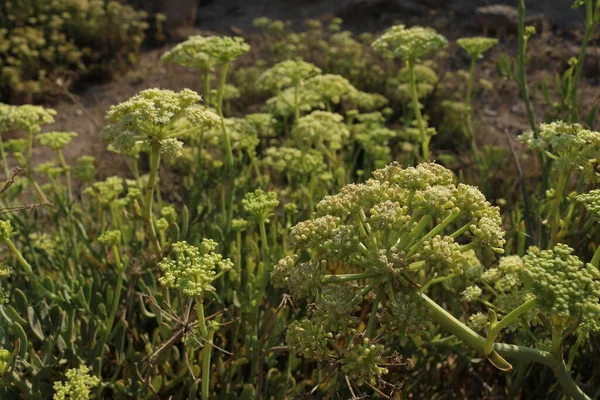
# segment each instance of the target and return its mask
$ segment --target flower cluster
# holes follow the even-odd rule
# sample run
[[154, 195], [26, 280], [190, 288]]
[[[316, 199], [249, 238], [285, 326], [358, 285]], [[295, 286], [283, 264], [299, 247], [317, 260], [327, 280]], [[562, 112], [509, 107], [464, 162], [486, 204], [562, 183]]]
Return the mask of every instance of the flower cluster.
[[377, 39], [372, 43], [372, 47], [379, 53], [392, 56], [413, 62], [446, 46], [448, 41], [433, 29], [419, 26], [407, 28], [403, 25], [397, 25], [386, 30], [382, 36]]
[[586, 193], [577, 195], [575, 198], [577, 202], [583, 203], [584, 206], [589, 213], [593, 215], [596, 219], [600, 220], [600, 189], [596, 189]]
[[136, 146], [146, 147], [152, 145], [157, 145], [167, 147], [164, 154], [168, 156], [176, 156], [180, 151], [181, 146], [168, 139], [174, 139], [199, 130], [216, 126], [220, 121], [217, 115], [196, 105], [201, 98], [196, 92], [186, 89], [179, 92], [157, 89], [146, 89], [125, 102], [111, 107], [107, 113], [106, 118], [111, 124], [103, 128], [102, 137], [105, 142], [111, 143], [117, 151], [127, 152]]
[[0, 103], [0, 132], [11, 130], [18, 130], [39, 131], [39, 127], [44, 124], [49, 124], [54, 122], [55, 110], [39, 106], [29, 105], [13, 106]]
[[576, 320], [581, 317], [598, 319], [598, 304], [600, 296], [600, 271], [590, 263], [586, 264], [576, 256], [572, 254], [574, 250], [565, 244], [557, 244], [553, 249], [545, 250], [540, 250], [536, 248], [530, 248], [528, 252], [523, 258], [524, 267], [523, 271], [532, 294], [536, 295], [540, 310], [552, 320], [559, 319]]
[[371, 384], [376, 384], [379, 377], [388, 373], [387, 368], [378, 366], [386, 361], [381, 357], [384, 350], [384, 346], [380, 344], [372, 344], [369, 338], [365, 338], [359, 343], [350, 342], [342, 360], [342, 371], [354, 382], [359, 386], [367, 382]]
[[263, 73], [256, 82], [258, 86], [268, 90], [280, 90], [287, 87], [300, 85], [300, 83], [321, 73], [321, 70], [313, 64], [302, 61], [286, 60], [274, 65]]
[[48, 132], [44, 133], [41, 133], [36, 136], [41, 145], [48, 147], [54, 150], [62, 150], [67, 145], [76, 137], [77, 137], [77, 133], [73, 132]]
[[210, 283], [217, 277], [216, 268], [220, 269], [219, 275], [231, 269], [233, 265], [229, 259], [225, 259], [219, 254], [214, 251], [217, 247], [217, 243], [209, 239], [204, 239], [199, 247], [193, 246], [184, 241], [177, 242], [173, 244], [172, 253], [173, 257], [169, 258], [165, 257], [158, 265], [163, 272], [163, 276], [159, 278], [159, 282], [165, 286], [180, 289], [185, 295], [192, 296], [203, 296], [205, 292], [214, 290]]
[[161, 60], [166, 63], [176, 64], [202, 72], [207, 72], [211, 71], [216, 63], [216, 59], [210, 55], [205, 51], [209, 38], [198, 35], [190, 37], [169, 50], [162, 55]]
[[591, 160], [597, 159], [600, 152], [600, 133], [586, 129], [579, 124], [559, 121], [540, 125], [539, 136], [536, 138], [533, 132], [528, 132], [519, 136], [519, 140], [525, 143], [530, 149], [545, 152], [553, 161], [553, 167], [559, 171], [569, 172], [578, 167], [589, 167]]
[[273, 211], [279, 204], [276, 192], [269, 192], [265, 193], [262, 189], [257, 189], [256, 191], [247, 193], [242, 200], [242, 205], [245, 211], [254, 219], [258, 221], [266, 221], [272, 215]]
[[88, 400], [90, 397], [90, 389], [98, 385], [100, 381], [98, 377], [89, 375], [89, 370], [85, 365], [77, 369], [69, 369], [66, 373], [67, 382], [55, 382], [53, 387], [55, 392], [52, 400]]
[[498, 39], [485, 37], [474, 37], [470, 38], [461, 38], [457, 40], [457, 44], [466, 51], [471, 58], [475, 59], [480, 58], [483, 54], [485, 52], [493, 47], [498, 44]]
[[324, 144], [329, 148], [333, 150], [340, 150], [346, 139], [349, 138], [350, 132], [343, 122], [343, 118], [341, 115], [325, 111], [314, 111], [314, 112], [299, 119], [292, 132], [292, 136], [296, 141], [304, 146], [312, 147], [313, 146], [317, 147]]
[[[0, 282], [8, 278], [12, 275], [13, 271], [10, 267], [4, 264], [0, 264]], [[8, 301], [8, 293], [4, 288], [0, 287], [0, 304], [7, 303]], [[1, 372], [1, 368], [0, 366], [0, 370]]]

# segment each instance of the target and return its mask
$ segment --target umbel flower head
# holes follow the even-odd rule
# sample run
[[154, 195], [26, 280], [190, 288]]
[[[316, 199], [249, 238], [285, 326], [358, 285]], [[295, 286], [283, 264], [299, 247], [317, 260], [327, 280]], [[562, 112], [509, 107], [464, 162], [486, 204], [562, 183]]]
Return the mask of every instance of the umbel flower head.
[[[4, 264], [0, 264], [0, 282], [8, 278], [12, 275], [13, 271], [10, 267]], [[0, 286], [0, 304], [7, 303], [8, 301], [8, 293], [4, 288]], [[1, 367], [0, 370], [1, 372]]]
[[9, 130], [28, 130], [39, 131], [41, 125], [46, 124], [53, 123], [56, 112], [55, 110], [39, 106], [29, 105], [13, 106], [0, 103], [0, 133]]
[[594, 189], [587, 193], [581, 194], [576, 196], [575, 199], [579, 202], [583, 204], [587, 211], [591, 214], [600, 222], [600, 189]]
[[321, 144], [325, 144], [333, 150], [337, 150], [341, 148], [345, 140], [349, 138], [350, 134], [349, 130], [343, 122], [343, 117], [338, 114], [325, 111], [314, 111], [314, 112], [299, 119], [292, 132], [292, 137], [303, 146], [316, 147]]
[[55, 392], [52, 400], [88, 400], [90, 397], [90, 389], [98, 385], [100, 382], [99, 378], [94, 376], [90, 376], [88, 367], [84, 365], [77, 369], [69, 369], [66, 373], [67, 382], [55, 382], [53, 387]]
[[148, 89], [143, 91], [126, 101], [110, 108], [106, 115], [106, 120], [111, 123], [103, 129], [102, 136], [104, 142], [112, 143], [116, 150], [122, 152], [128, 152], [136, 146], [164, 145], [169, 148], [165, 155], [172, 155], [177, 154], [176, 147], [171, 139], [183, 137], [199, 130], [213, 127], [220, 122], [218, 116], [212, 112], [195, 105], [201, 98], [196, 92], [186, 89], [179, 92], [159, 89]]
[[286, 87], [295, 86], [303, 81], [321, 73], [321, 70], [313, 64], [303, 61], [285, 60], [275, 65], [264, 72], [257, 81], [257, 85], [268, 90], [279, 90]]
[[553, 168], [559, 171], [569, 172], [578, 167], [591, 167], [591, 161], [596, 160], [600, 158], [600, 133], [586, 129], [579, 124], [560, 121], [540, 125], [539, 136], [536, 138], [533, 132], [528, 132], [519, 136], [518, 139], [526, 144], [530, 149], [545, 152], [553, 161]]
[[162, 55], [161, 60], [166, 63], [176, 64], [202, 72], [211, 72], [218, 60], [205, 51], [209, 38], [203, 36], [197, 35], [195, 36], [191, 36], [185, 41], [180, 43]]
[[498, 39], [494, 38], [482, 37], [474, 37], [470, 38], [461, 38], [457, 40], [457, 44], [462, 48], [468, 53], [470, 57], [475, 59], [480, 58], [483, 54], [485, 52], [493, 47], [498, 44]]
[[[290, 349], [303, 356], [323, 361], [336, 356], [343, 372], [357, 384], [373, 384], [385, 374], [383, 348], [369, 340], [381, 327], [404, 339], [425, 332], [432, 315], [417, 288], [434, 277], [462, 273], [473, 264], [470, 253], [475, 253], [483, 263], [491, 263], [503, 250], [504, 240], [499, 209], [489, 203], [476, 187], [455, 183], [452, 172], [435, 163], [423, 163], [416, 167], [402, 168], [399, 164], [393, 163], [375, 171], [372, 178], [362, 184], [347, 185], [337, 194], [325, 197], [317, 206], [314, 218], [297, 224], [290, 231], [289, 242], [296, 252], [279, 261], [272, 270], [271, 277], [275, 287], [284, 287], [296, 298], [308, 298], [313, 304], [308, 318], [290, 325], [286, 337]], [[335, 341], [342, 339], [350, 344], [340, 351]], [[366, 331], [359, 326], [366, 318], [370, 321]], [[364, 315], [364, 309], [370, 310], [371, 316]], [[384, 312], [379, 312], [379, 305], [383, 305]]]
[[576, 320], [580, 318], [597, 320], [600, 313], [598, 306], [600, 295], [600, 271], [590, 263], [586, 264], [576, 256], [572, 254], [574, 250], [567, 245], [559, 243], [550, 250], [540, 250], [534, 247], [530, 248], [528, 252], [523, 258], [524, 267], [523, 272], [527, 279], [526, 283], [530, 290], [537, 298], [540, 310], [553, 321], [559, 319]]
[[411, 62], [415, 61], [446, 46], [448, 41], [441, 35], [431, 28], [416, 26], [407, 29], [404, 25], [397, 25], [391, 27], [380, 37], [372, 43], [372, 47], [380, 54], [392, 56]]
[[250, 46], [240, 37], [216, 36], [209, 36], [211, 37], [206, 37], [198, 47], [198, 51], [201, 51], [211, 57], [219, 63], [224, 63], [232, 61], [250, 50]]
[[278, 206], [279, 202], [277, 198], [277, 194], [274, 192], [269, 192], [265, 193], [262, 189], [257, 189], [256, 191], [247, 193], [242, 201], [242, 205], [245, 211], [253, 217], [256, 220], [260, 222], [266, 221], [272, 214], [274, 209]]
[[38, 134], [37, 137], [41, 145], [48, 147], [54, 150], [62, 150], [67, 145], [76, 137], [77, 137], [77, 133], [73, 132], [58, 132], [55, 131], [51, 132], [47, 132]]
[[[217, 245], [215, 241], [208, 239], [204, 239], [199, 247], [193, 246], [184, 241], [177, 242], [173, 244], [172, 257], [169, 258], [165, 257], [158, 265], [163, 272], [163, 276], [158, 279], [163, 286], [180, 289], [185, 295], [192, 296], [203, 296], [205, 292], [214, 290], [211, 284], [216, 278], [233, 267], [232, 262], [228, 259], [223, 259], [222, 255], [215, 252]], [[219, 274], [214, 270], [218, 268], [220, 269]]]

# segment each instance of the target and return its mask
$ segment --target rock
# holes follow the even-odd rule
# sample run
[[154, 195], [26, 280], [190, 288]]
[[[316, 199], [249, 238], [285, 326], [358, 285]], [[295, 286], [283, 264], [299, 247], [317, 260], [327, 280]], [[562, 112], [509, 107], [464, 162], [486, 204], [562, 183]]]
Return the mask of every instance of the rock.
[[[485, 35], [489, 35], [492, 32], [501, 37], [511, 34], [516, 34], [518, 31], [519, 16], [517, 8], [509, 5], [499, 4], [493, 4], [491, 5], [477, 7], [475, 14], [475, 25], [478, 29], [482, 30]], [[532, 25], [536, 27], [536, 31], [540, 32], [546, 29], [547, 21], [543, 14], [537, 13], [533, 13], [528, 12], [526, 16], [526, 25]]]

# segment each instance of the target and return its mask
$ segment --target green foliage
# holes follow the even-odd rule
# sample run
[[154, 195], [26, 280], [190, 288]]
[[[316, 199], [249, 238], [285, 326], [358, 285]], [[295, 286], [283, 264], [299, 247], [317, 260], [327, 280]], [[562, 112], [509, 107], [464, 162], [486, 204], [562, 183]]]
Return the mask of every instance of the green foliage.
[[17, 1], [9, 0], [0, 5], [0, 98], [20, 96], [26, 98], [52, 90], [53, 81], [73, 73], [80, 74], [88, 71], [107, 70], [120, 66], [134, 63], [148, 25], [145, 21], [147, 17], [145, 12], [137, 11], [130, 6], [111, 0], [92, 0], [86, 1], [64, 0], [35, 0]]
[[[196, 70], [203, 85], [206, 108], [199, 105], [200, 96], [192, 90], [147, 89], [108, 110], [102, 137], [130, 168], [99, 181], [93, 156], [81, 156], [72, 167], [65, 157], [75, 133], [40, 131], [54, 119], [54, 111], [34, 106], [0, 106], [0, 131], [26, 130], [26, 138], [0, 142], [6, 177], [1, 193], [0, 239], [4, 264], [0, 268], [0, 398], [217, 398], [295, 398], [305, 393], [323, 398], [488, 396], [466, 376], [475, 373], [501, 398], [566, 396], [583, 400], [598, 387], [593, 366], [599, 319], [600, 241], [598, 230], [598, 133], [573, 122], [550, 121], [521, 136], [527, 148], [514, 156], [541, 155], [539, 166], [533, 165], [517, 180], [507, 166], [508, 150], [476, 145], [478, 96], [475, 60], [496, 41], [478, 37], [459, 42], [471, 57], [470, 71], [453, 72], [440, 81], [441, 56], [423, 63], [419, 59], [438, 54], [447, 41], [429, 28], [392, 27], [373, 46], [387, 55], [381, 57], [370, 47], [374, 35], [355, 36], [342, 29], [342, 21], [309, 21], [306, 32], [290, 32], [287, 22], [256, 20], [270, 54], [249, 68], [235, 61], [250, 49], [242, 38], [195, 36], [166, 53], [162, 60]], [[434, 136], [440, 127], [472, 140], [470, 151]], [[34, 145], [54, 149], [42, 162], [31, 157]], [[252, 94], [265, 104], [247, 109]], [[228, 82], [230, 66], [236, 83]], [[24, 202], [37, 194], [40, 202]]]

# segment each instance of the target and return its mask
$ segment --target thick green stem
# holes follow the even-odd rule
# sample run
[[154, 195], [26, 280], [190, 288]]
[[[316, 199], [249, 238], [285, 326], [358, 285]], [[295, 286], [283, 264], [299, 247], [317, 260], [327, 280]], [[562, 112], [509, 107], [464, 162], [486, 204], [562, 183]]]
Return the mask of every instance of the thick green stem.
[[420, 106], [418, 95], [417, 84], [417, 80], [415, 68], [415, 64], [413, 60], [408, 60], [408, 66], [410, 74], [410, 86], [411, 100], [414, 114], [417, 122], [417, 126], [419, 130], [421, 136], [421, 140], [423, 156], [424, 160], [427, 161], [429, 160], [429, 143], [430, 139], [428, 136], [427, 132], [421, 111]]
[[365, 335], [368, 338], [372, 338], [374, 327], [377, 314], [377, 310], [381, 301], [385, 286], [383, 283], [378, 290], [376, 297], [371, 310], [371, 314], [368, 323]]
[[[535, 362], [550, 367], [554, 373], [566, 394], [575, 400], [591, 400], [578, 386], [569, 373], [562, 359], [558, 359], [551, 353], [531, 348], [501, 343], [494, 343], [492, 352], [487, 358], [498, 368], [505, 371], [509, 371], [513, 368], [503, 357], [515, 359], [522, 362]], [[423, 293], [418, 293], [420, 295], [431, 312], [432, 319], [450, 331], [457, 337], [474, 350], [483, 354], [485, 339], [469, 328], [462, 323], [444, 309]]]
[[148, 236], [157, 260], [160, 260], [162, 256], [160, 245], [157, 237], [153, 222], [153, 215], [152, 210], [153, 206], [154, 190], [160, 162], [160, 143], [153, 143], [151, 147], [150, 160], [150, 171], [148, 183], [146, 189], [144, 214], [143, 216], [146, 227], [146, 232]]
[[548, 218], [550, 222], [551, 226], [551, 238], [549, 246], [552, 247], [558, 242], [558, 236], [561, 218], [560, 211], [560, 207], [562, 203], [564, 190], [566, 186], [567, 180], [569, 176], [569, 172], [563, 172], [560, 176], [555, 188], [555, 198], [551, 201], [548, 213]]
[[471, 148], [477, 165], [479, 168], [479, 156], [473, 124], [472, 96], [474, 80], [475, 76], [476, 58], [472, 57], [470, 61], [470, 65], [469, 76], [467, 87], [466, 98], [465, 102], [466, 104], [466, 111], [467, 113], [466, 118], [467, 132], [470, 140]]
[[593, 1], [591, 0], [585, 0], [586, 10], [586, 17], [585, 30], [575, 71], [571, 87], [571, 122], [577, 123], [579, 119], [579, 112], [577, 104], [578, 88], [581, 78], [588, 44], [595, 26], [594, 16]]
[[[530, 311], [538, 305], [537, 298], [533, 298], [524, 303], [520, 306], [515, 309], [508, 314], [500, 321], [496, 323], [492, 323], [488, 332], [484, 349], [484, 353], [486, 356], [492, 352], [493, 344], [498, 335], [502, 330], [507, 328], [513, 321], [522, 315]], [[494, 312], [492, 309], [491, 311], [493, 314]]]
[[591, 261], [591, 264], [597, 268], [599, 268], [600, 266], [600, 246], [599, 244], [595, 252]]
[[57, 295], [51, 292], [44, 287], [39, 281], [38, 276], [33, 271], [31, 264], [25, 259], [21, 253], [16, 247], [10, 238], [4, 241], [8, 246], [13, 254], [16, 258], [18, 262], [23, 268], [33, 284], [36, 290], [40, 292], [43, 296], [55, 302], [59, 300]]
[[208, 106], [210, 105], [210, 78], [209, 71], [205, 71], [203, 74], [203, 85], [204, 83], [203, 90], [204, 98], [203, 100], [205, 105]]
[[214, 330], [209, 331], [206, 323], [203, 306], [203, 301], [202, 297], [198, 296], [196, 298], [196, 308], [199, 325], [200, 333], [204, 341], [202, 365], [201, 391], [202, 395], [202, 400], [209, 400], [210, 378], [210, 365], [212, 350], [212, 342], [214, 334]]

